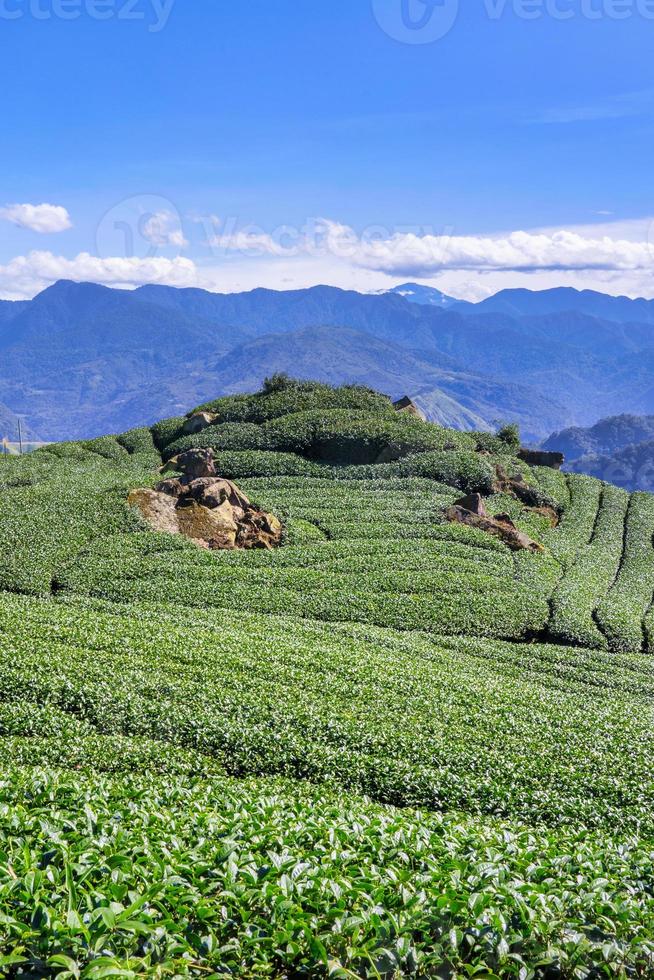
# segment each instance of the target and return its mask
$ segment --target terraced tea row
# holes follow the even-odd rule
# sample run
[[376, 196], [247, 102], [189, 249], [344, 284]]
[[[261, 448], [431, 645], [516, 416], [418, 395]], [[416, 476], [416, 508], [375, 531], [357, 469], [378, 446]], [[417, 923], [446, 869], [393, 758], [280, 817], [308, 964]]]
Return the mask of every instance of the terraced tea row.
[[[156, 481], [147, 453], [131, 454], [115, 440], [101, 457], [96, 448], [73, 447], [57, 456], [33, 454], [19, 472], [13, 460], [6, 471], [0, 522], [0, 546], [5, 557], [1, 581], [10, 590], [47, 594], [53, 587], [121, 601], [166, 599], [172, 603], [262, 611], [308, 618], [365, 622], [398, 628], [515, 638], [546, 634], [559, 641], [626, 650], [648, 646], [650, 629], [644, 626], [654, 591], [654, 513], [648, 496], [636, 494], [629, 505], [626, 494], [582, 476], [543, 480], [563, 500], [566, 485], [571, 498], [558, 528], [549, 530], [547, 521], [523, 510], [519, 502], [503, 495], [490, 499], [491, 510], [507, 509], [530, 535], [545, 542], [553, 556], [512, 556], [498, 542], [472, 529], [443, 525], [442, 510], [456, 498], [457, 488], [418, 477], [346, 480], [292, 477], [254, 477], [241, 485], [262, 508], [278, 513], [287, 525], [290, 548], [285, 559], [263, 559], [271, 571], [261, 578], [255, 557], [203, 555], [195, 549], [173, 546], [165, 559], [159, 553], [169, 545], [154, 545], [124, 503], [131, 485]], [[371, 540], [379, 542], [373, 562], [352, 564]], [[274, 571], [279, 560], [298, 571], [281, 576]], [[353, 542], [341, 561], [334, 545]], [[437, 552], [426, 549], [428, 541], [442, 542]], [[136, 552], [129, 545], [130, 534], [135, 534]], [[425, 556], [417, 568], [413, 553]], [[503, 561], [490, 559], [491, 548]], [[299, 572], [313, 568], [312, 577]], [[117, 548], [109, 545], [117, 534]]]
[[[60, 731], [64, 712], [98, 735], [142, 739], [204, 754], [235, 775], [279, 775], [337, 785], [384, 802], [516, 817], [553, 826], [582, 820], [587, 827], [621, 828], [622, 833], [654, 831], [654, 733], [654, 684], [648, 658], [553, 647], [529, 646], [344, 625], [153, 604], [117, 606], [109, 603], [59, 602], [4, 595], [0, 603], [0, 703], [39, 705], [56, 716], [49, 737]], [[10, 762], [20, 736], [33, 732], [14, 717], [0, 748]], [[40, 739], [32, 738], [32, 763], [38, 763]], [[71, 748], [59, 739], [63, 762], [69, 764]], [[91, 734], [81, 726], [74, 736], [79, 743]]]
[[[427, 481], [386, 481], [381, 489], [365, 480], [349, 485], [350, 497], [338, 490], [330, 507], [329, 483], [306, 481], [300, 486], [282, 479], [246, 482], [243, 487], [259, 505], [283, 516], [313, 521], [331, 541], [304, 553], [304, 546], [284, 549], [286, 569], [278, 568], [276, 555], [255, 564], [242, 556], [202, 554], [192, 549], [151, 556], [104, 550], [104, 545], [86, 550], [57, 575], [58, 589], [120, 601], [160, 601], [205, 608], [228, 608], [334, 621], [366, 622], [399, 628], [517, 638], [543, 629], [549, 613], [545, 596], [516, 581], [512, 558], [500, 543], [482, 534], [442, 524], [441, 508], [457, 493], [434, 495]], [[330, 565], [335, 542], [379, 541], [374, 560], [367, 568], [365, 575]], [[374, 565], [380, 555], [383, 561], [390, 543], [405, 541], [404, 547], [393, 547], [384, 569]], [[440, 553], [427, 551], [424, 544], [431, 539], [443, 542]], [[418, 570], [413, 555], [417, 541], [424, 558]], [[447, 541], [457, 544], [454, 552], [448, 554]], [[488, 556], [502, 554], [502, 562]], [[488, 547], [477, 546], [481, 537]], [[311, 556], [319, 563], [311, 568]], [[347, 557], [358, 552], [353, 547]]]

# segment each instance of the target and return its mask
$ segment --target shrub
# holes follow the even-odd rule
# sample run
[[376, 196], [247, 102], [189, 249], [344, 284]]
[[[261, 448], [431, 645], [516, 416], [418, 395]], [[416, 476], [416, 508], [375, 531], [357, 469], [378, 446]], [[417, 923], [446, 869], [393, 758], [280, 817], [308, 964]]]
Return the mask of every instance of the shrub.
[[130, 455], [149, 455], [158, 459], [159, 455], [156, 450], [153, 439], [152, 432], [147, 427], [142, 427], [130, 430], [117, 437], [118, 443], [125, 448]]
[[497, 433], [498, 440], [503, 443], [512, 451], [517, 451], [521, 446], [521, 437], [518, 425], [514, 423], [508, 423], [501, 426]]
[[326, 541], [326, 533], [315, 524], [307, 520], [296, 518], [286, 520], [284, 525], [285, 543], [289, 546], [304, 546]]
[[570, 504], [571, 499], [570, 490], [567, 479], [566, 474], [548, 467], [532, 467], [532, 472], [538, 484], [541, 488], [555, 503], [557, 508], [564, 512]]
[[201, 409], [215, 412], [221, 421], [248, 421], [260, 423], [285, 415], [308, 411], [350, 410], [395, 417], [396, 413], [389, 398], [366, 387], [354, 385], [346, 385], [338, 387], [312, 382], [294, 382], [288, 386], [265, 394], [228, 396], [204, 404]]
[[[387, 417], [342, 410], [328, 410], [292, 414], [266, 423], [263, 427], [270, 438], [270, 448], [303, 454], [313, 459], [342, 464], [365, 464], [394, 461], [410, 454], [435, 449], [443, 449], [446, 444], [454, 444], [452, 432], [406, 415]], [[457, 445], [474, 444], [473, 438], [462, 433], [456, 433]]]
[[570, 503], [565, 511], [558, 527], [547, 534], [545, 543], [549, 545], [554, 555], [566, 570], [574, 562], [579, 550], [590, 543], [598, 514], [602, 494], [603, 484], [594, 478], [569, 473], [566, 478], [570, 492]]
[[484, 494], [491, 492], [495, 475], [493, 468], [487, 459], [469, 451], [443, 451], [439, 452], [425, 452], [410, 456], [396, 464], [399, 475], [408, 476], [425, 477], [451, 486], [466, 492], [478, 492]]
[[475, 438], [475, 450], [488, 452], [494, 455], [499, 455], [506, 454], [507, 450], [507, 446], [505, 442], [499, 439], [497, 435], [489, 432], [478, 431], [470, 434]]
[[117, 437], [113, 436], [105, 436], [81, 442], [78, 444], [88, 452], [94, 453], [108, 459], [120, 459], [125, 457], [127, 450], [119, 441]]
[[262, 390], [262, 395], [269, 395], [284, 391], [297, 386], [297, 382], [293, 381], [289, 375], [283, 372], [278, 372], [264, 379]]
[[234, 480], [245, 477], [276, 476], [323, 476], [325, 472], [325, 467], [295, 454], [288, 453], [251, 450], [243, 452], [231, 451], [219, 451], [217, 458], [217, 467], [221, 475]]
[[162, 454], [162, 458], [166, 461], [179, 454], [193, 448], [211, 448], [217, 452], [224, 450], [244, 451], [268, 448], [271, 441], [269, 436], [264, 427], [252, 423], [238, 422], [211, 425], [198, 434], [184, 435], [168, 444]]
[[151, 427], [151, 431], [154, 443], [157, 450], [162, 451], [172, 442], [183, 435], [183, 429], [187, 419], [183, 416], [162, 420]]

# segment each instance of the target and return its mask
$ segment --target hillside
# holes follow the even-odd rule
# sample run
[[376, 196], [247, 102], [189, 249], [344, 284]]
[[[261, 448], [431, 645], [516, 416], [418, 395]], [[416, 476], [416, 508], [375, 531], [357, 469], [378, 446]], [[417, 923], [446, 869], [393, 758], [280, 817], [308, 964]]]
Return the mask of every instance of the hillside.
[[654, 439], [648, 439], [641, 442], [633, 443], [611, 453], [587, 452], [569, 463], [568, 467], [572, 472], [584, 473], [605, 480], [609, 480], [617, 485], [630, 490], [639, 490], [651, 493], [654, 489]]
[[566, 468], [576, 472], [585, 473], [616, 484], [630, 490], [642, 490], [650, 492], [654, 489], [654, 416], [642, 416], [624, 414], [600, 420], [592, 427], [572, 427], [551, 435], [543, 444], [543, 449], [563, 452], [566, 457]]
[[288, 291], [257, 289], [247, 293], [225, 294], [153, 285], [129, 291], [62, 280], [25, 303], [0, 303], [0, 402], [25, 418], [44, 440], [91, 437], [155, 422], [165, 411], [184, 411], [212, 396], [256, 389], [273, 369], [336, 382], [360, 383], [379, 388], [396, 397], [421, 397], [424, 407], [449, 405], [445, 417], [438, 408], [433, 417], [464, 428], [470, 424], [491, 429], [497, 420], [520, 423], [526, 440], [538, 442], [570, 425], [586, 426], [616, 412], [654, 413], [654, 339], [651, 302], [570, 290], [506, 291], [477, 304], [453, 303], [436, 289], [409, 283], [383, 294], [369, 295], [324, 286]]
[[[18, 440], [19, 420], [15, 413], [10, 410], [7, 406], [0, 403], [0, 441], [5, 438], [12, 442]], [[22, 434], [26, 441], [30, 439], [38, 440], [38, 436], [27, 426], [24, 421], [21, 422], [22, 430]]]
[[[654, 324], [654, 300], [634, 299], [624, 296], [611, 296], [592, 290], [579, 290], [568, 287], [557, 288], [535, 291], [524, 289], [505, 289], [477, 304], [475, 308], [479, 312], [485, 311], [499, 312], [514, 316], [555, 314], [574, 311], [604, 319], [626, 324], [635, 323]], [[471, 304], [460, 304], [456, 307], [463, 310]]]
[[543, 444], [543, 449], [563, 452], [568, 460], [573, 461], [588, 453], [610, 454], [633, 444], [654, 439], [654, 416], [640, 416], [623, 414], [600, 420], [592, 427], [572, 427], [551, 435]]
[[414, 283], [405, 283], [386, 291], [387, 293], [401, 296], [409, 301], [420, 305], [433, 306], [444, 309], [453, 306], [458, 301], [435, 288]]
[[[379, 978], [477, 976], [542, 980], [650, 976], [654, 823], [654, 689], [650, 662], [654, 647], [654, 497], [519, 461], [514, 433], [460, 432], [397, 413], [388, 399], [366, 388], [293, 382], [277, 376], [259, 394], [216, 398], [204, 404], [201, 432], [184, 414], [120, 435], [47, 447], [21, 459], [0, 459], [0, 751], [5, 755], [0, 801], [3, 853], [0, 863], [0, 967], [10, 976]], [[179, 481], [180, 453], [212, 448], [219, 473], [283, 523], [283, 546], [272, 550], [207, 551], [181, 536], [154, 532], [126, 502], [131, 489], [158, 486], [165, 460]], [[501, 538], [446, 517], [459, 497], [477, 491], [490, 518], [506, 513], [540, 550], [510, 550]]]

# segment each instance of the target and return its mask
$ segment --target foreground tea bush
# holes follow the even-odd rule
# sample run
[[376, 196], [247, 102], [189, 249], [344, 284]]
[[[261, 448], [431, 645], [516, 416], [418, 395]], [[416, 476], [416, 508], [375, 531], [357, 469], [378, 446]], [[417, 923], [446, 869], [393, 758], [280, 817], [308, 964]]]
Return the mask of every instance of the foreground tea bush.
[[[119, 768], [113, 737], [199, 753], [233, 775], [276, 775], [330, 784], [392, 804], [500, 815], [555, 826], [578, 823], [621, 833], [654, 833], [654, 785], [650, 777], [654, 754], [653, 682], [648, 657], [618, 657], [579, 649], [430, 636], [362, 626], [177, 607], [48, 601], [6, 596], [0, 608], [0, 702], [42, 706], [54, 712], [52, 726], [67, 712], [106, 741], [93, 745], [93, 769]], [[42, 757], [44, 740], [31, 738], [30, 756], [18, 721], [12, 721], [11, 738], [0, 742], [0, 759], [36, 764]], [[71, 745], [64, 738], [47, 746], [49, 764], [75, 767], [85, 735]], [[165, 767], [169, 748], [159, 751], [159, 767]], [[132, 758], [135, 749], [126, 745], [117, 752]]]
[[654, 871], [651, 851], [632, 840], [618, 847], [610, 837], [573, 831], [546, 832], [515, 823], [484, 821], [458, 814], [443, 816], [381, 808], [362, 800], [265, 781], [236, 782], [218, 777], [209, 782], [180, 777], [68, 775], [10, 769], [0, 785], [0, 830], [4, 840], [0, 880], [0, 902], [12, 910], [0, 921], [1, 973], [74, 977], [198, 977], [207, 975], [345, 977], [439, 976], [576, 977], [596, 968], [598, 976], [647, 976], [652, 967], [654, 917], [648, 884]]

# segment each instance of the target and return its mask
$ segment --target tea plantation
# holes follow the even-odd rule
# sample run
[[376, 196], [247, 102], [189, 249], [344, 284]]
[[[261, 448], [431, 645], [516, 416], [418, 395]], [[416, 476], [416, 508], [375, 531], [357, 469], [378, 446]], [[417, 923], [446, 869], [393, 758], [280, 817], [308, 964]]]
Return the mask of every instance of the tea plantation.
[[[48, 447], [0, 464], [0, 977], [117, 977], [370, 978], [420, 977], [567, 980], [654, 977], [654, 497], [523, 464], [512, 434], [460, 433], [396, 412], [387, 399], [367, 389], [285, 381], [200, 407], [217, 415], [210, 427], [189, 436], [186, 416], [114, 437]], [[192, 446], [214, 449], [219, 471], [284, 523], [284, 546], [272, 551], [204, 551], [183, 537], [154, 533], [126, 503], [130, 489], [156, 485], [162, 464]], [[483, 494], [489, 513], [507, 513], [544, 551], [513, 551], [482, 530], [446, 522], [443, 510], [472, 490]], [[527, 505], [497, 486], [497, 469], [522, 476], [536, 504]]]

